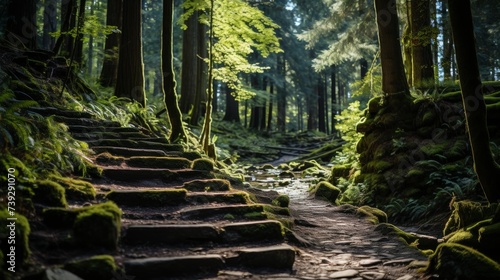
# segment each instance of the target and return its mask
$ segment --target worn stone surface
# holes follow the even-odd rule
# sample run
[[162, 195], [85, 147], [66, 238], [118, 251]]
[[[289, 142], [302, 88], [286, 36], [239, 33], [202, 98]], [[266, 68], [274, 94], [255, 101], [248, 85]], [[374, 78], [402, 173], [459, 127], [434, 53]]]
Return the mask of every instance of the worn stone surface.
[[259, 221], [247, 222], [228, 224], [222, 227], [222, 236], [223, 240], [231, 242], [267, 240], [284, 240], [283, 228], [280, 222], [276, 221], [269, 220], [267, 221]]
[[143, 278], [152, 277], [162, 277], [186, 274], [191, 275], [198, 273], [203, 273], [216, 274], [224, 265], [224, 259], [219, 255], [200, 255], [202, 256], [191, 255], [193, 256], [148, 258], [133, 260], [128, 260], [124, 262], [125, 271], [127, 275]]
[[268, 247], [256, 248], [244, 249], [238, 252], [238, 256], [230, 262], [244, 267], [257, 268], [263, 268], [286, 269], [292, 269], [295, 260], [295, 256], [296, 252], [294, 248], [288, 245], [277, 245]]
[[127, 228], [125, 233], [124, 240], [129, 244], [148, 244], [167, 243], [190, 242], [198, 242], [217, 241], [219, 238], [219, 233], [215, 226], [210, 224], [197, 224], [195, 225], [132, 225]]

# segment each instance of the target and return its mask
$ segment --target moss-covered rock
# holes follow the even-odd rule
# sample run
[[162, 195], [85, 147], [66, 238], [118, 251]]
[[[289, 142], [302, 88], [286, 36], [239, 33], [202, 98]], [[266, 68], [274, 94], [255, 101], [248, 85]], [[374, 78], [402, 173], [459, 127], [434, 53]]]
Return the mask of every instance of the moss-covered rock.
[[369, 162], [366, 167], [366, 171], [369, 172], [377, 173], [381, 173], [389, 169], [393, 166], [393, 164], [387, 161], [383, 160], [375, 160]]
[[100, 154], [95, 157], [95, 162], [99, 164], [106, 165], [121, 165], [124, 161], [125, 163], [125, 158], [120, 156], [115, 156], [107, 152], [105, 152]]
[[231, 190], [231, 185], [229, 181], [224, 179], [201, 179], [199, 180], [195, 180], [187, 182], [183, 184], [183, 188], [184, 188], [189, 191], [199, 192], [204, 191], [216, 191], [214, 192], [223, 191], [227, 191]]
[[65, 188], [65, 194], [67, 199], [72, 200], [77, 200], [84, 201], [95, 200], [96, 192], [94, 186], [89, 182], [81, 180], [63, 177], [55, 176], [52, 179], [56, 181]]
[[[14, 250], [15, 258], [14, 264], [17, 272], [17, 267], [25, 264], [31, 253], [29, 246], [29, 236], [31, 229], [28, 221], [25, 216], [18, 214], [11, 215], [11, 213], [6, 209], [4, 209], [0, 211], [0, 246], [2, 257], [4, 262], [1, 263], [0, 267], [7, 265], [8, 267], [13, 266], [8, 263], [10, 262], [12, 253], [12, 246], [14, 246], [15, 252]], [[6, 220], [9, 218], [14, 218], [17, 220]], [[15, 239], [15, 246], [11, 241]]]
[[360, 207], [359, 207], [356, 212], [359, 215], [366, 217], [368, 221], [369, 221], [374, 224], [385, 223], [387, 223], [388, 219], [387, 214], [383, 211], [379, 209], [365, 205]]
[[127, 165], [134, 167], [149, 168], [162, 168], [181, 169], [188, 168], [192, 165], [191, 161], [185, 158], [177, 157], [164, 157], [144, 156], [139, 157], [132, 157], [126, 160]]
[[288, 195], [283, 194], [281, 195], [280, 195], [276, 198], [273, 201], [272, 199], [272, 204], [277, 206], [284, 207], [288, 207], [290, 202], [290, 199]]
[[214, 163], [212, 160], [205, 158], [201, 158], [199, 159], [195, 159], [192, 163], [191, 169], [198, 170], [213, 171], [214, 169]]
[[352, 168], [352, 166], [348, 164], [344, 165], [336, 165], [332, 167], [331, 171], [331, 175], [329, 179], [330, 182], [335, 183], [337, 179], [342, 177], [344, 178], [348, 178]]
[[482, 205], [481, 203], [472, 201], [461, 201], [457, 202], [454, 202], [452, 206], [453, 210], [452, 213], [445, 226], [443, 233], [445, 236], [451, 233], [460, 229], [463, 229], [485, 219], [492, 218], [497, 210], [498, 204], [494, 203], [490, 205]]
[[435, 253], [430, 257], [427, 269], [427, 274], [437, 274], [446, 279], [473, 279], [492, 280], [500, 278], [500, 265], [481, 253], [471, 248], [458, 244], [448, 243], [444, 243], [439, 245]]
[[337, 199], [341, 192], [341, 190], [330, 183], [328, 182], [323, 181], [319, 183], [314, 187], [313, 192], [316, 198], [322, 198], [327, 200], [332, 203], [335, 203], [336, 199]]
[[375, 231], [380, 232], [385, 235], [394, 235], [399, 237], [399, 238], [410, 246], [417, 248], [421, 250], [434, 250], [438, 245], [438, 239], [430, 236], [408, 233], [393, 225], [388, 223], [380, 223], [375, 227]]
[[81, 260], [70, 262], [64, 265], [64, 269], [84, 279], [105, 280], [112, 279], [117, 270], [117, 266], [113, 257], [109, 255], [100, 255]]
[[73, 226], [73, 232], [76, 243], [81, 246], [99, 247], [113, 250], [116, 249], [120, 235], [121, 225], [121, 211], [113, 202], [108, 202], [103, 206], [98, 206], [90, 207], [79, 213], [77, 216]]
[[33, 199], [36, 203], [40, 203], [48, 206], [59, 207], [67, 207], [67, 203], [65, 195], [65, 189], [61, 185], [56, 182], [48, 180], [42, 180], [40, 181], [36, 181], [33, 186], [35, 195], [34, 195]]

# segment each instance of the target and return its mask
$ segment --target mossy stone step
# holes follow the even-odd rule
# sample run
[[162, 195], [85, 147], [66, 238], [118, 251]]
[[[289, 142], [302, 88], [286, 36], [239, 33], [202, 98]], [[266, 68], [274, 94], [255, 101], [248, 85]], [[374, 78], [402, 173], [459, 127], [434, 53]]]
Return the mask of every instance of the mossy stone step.
[[180, 189], [168, 189], [166, 190], [160, 190], [132, 191], [127, 190], [125, 191], [113, 191], [109, 192], [106, 196], [107, 199], [112, 201], [121, 206], [134, 206], [153, 207], [172, 206], [184, 204], [186, 203], [186, 199], [187, 191]]
[[223, 191], [227, 191], [231, 190], [231, 185], [229, 181], [228, 180], [220, 179], [205, 179], [203, 180], [195, 180], [187, 182], [183, 184], [182, 188], [189, 190], [187, 191], [195, 192], [206, 191], [210, 192], [211, 191], [218, 192]]
[[54, 120], [58, 122], [64, 123], [68, 125], [77, 125], [91, 127], [89, 126], [96, 127], [113, 127], [117, 128], [122, 126], [119, 122], [104, 120], [100, 120], [88, 118], [72, 118], [61, 116], [54, 116]]
[[107, 166], [109, 167], [103, 167], [103, 171], [102, 176], [106, 179], [119, 182], [128, 182], [126, 183], [153, 180], [159, 180], [165, 183], [172, 183], [178, 181], [186, 181], [207, 178], [213, 178], [214, 175], [208, 171], [187, 169], [177, 170], [154, 168], [126, 168]]
[[133, 139], [131, 140], [140, 139], [144, 140], [146, 139], [150, 139], [149, 136], [144, 134], [140, 132], [83, 132], [81, 133], [72, 133], [73, 138], [83, 141], [89, 141], [103, 139]]
[[90, 118], [94, 117], [90, 113], [86, 112], [82, 112], [70, 110], [68, 110], [52, 107], [30, 107], [32, 108], [27, 108], [26, 111], [34, 112], [40, 115], [45, 117], [54, 115], [59, 116], [70, 118]]
[[[149, 149], [129, 148], [122, 147], [104, 146], [95, 146], [91, 148], [94, 151], [98, 154], [106, 152], [116, 156], [128, 157], [139, 156], [166, 156], [169, 154], [168, 153], [162, 150]], [[181, 154], [178, 152], [172, 152], [176, 155]]]
[[282, 241], [284, 238], [284, 231], [283, 227], [281, 223], [275, 220], [266, 220], [264, 221], [259, 221], [243, 222], [224, 225], [222, 228], [221, 235], [223, 241], [228, 242], [257, 241]]
[[285, 244], [266, 247], [244, 249], [238, 252], [237, 256], [226, 260], [227, 264], [233, 266], [241, 266], [251, 268], [283, 269], [291, 270], [293, 267], [296, 252], [294, 248]]
[[123, 239], [125, 243], [134, 245], [137, 244], [175, 244], [181, 242], [199, 242], [218, 241], [220, 237], [217, 229], [214, 225], [208, 224], [196, 224], [192, 225], [130, 225], [125, 231], [125, 235]]
[[217, 216], [222, 216], [226, 217], [230, 216], [233, 217], [237, 216], [242, 217], [259, 217], [263, 218], [263, 213], [264, 209], [263, 205], [226, 205], [197, 207], [189, 208], [185, 208], [179, 211], [183, 219], [202, 219], [209, 218]]
[[140, 141], [133, 140], [127, 139], [101, 139], [99, 140], [92, 140], [86, 142], [91, 146], [111, 146], [118, 147], [135, 148], [150, 149], [154, 149], [166, 151], [173, 151], [184, 152], [184, 147], [179, 144], [170, 144], [154, 142], [140, 140]]
[[68, 131], [72, 133], [102, 133], [106, 132], [121, 133], [134, 133], [141, 132], [141, 130], [135, 127], [114, 127], [96, 126], [76, 125], [68, 125]]
[[222, 203], [227, 204], [246, 204], [250, 202], [250, 199], [248, 193], [240, 191], [236, 192], [204, 192], [188, 193], [186, 198], [189, 203], [194, 204]]
[[224, 267], [224, 259], [219, 255], [209, 254], [207, 255], [197, 255], [173, 257], [160, 257], [131, 260], [127, 260], [123, 263], [126, 275], [133, 277], [140, 277], [140, 279], [149, 279], [156, 278], [160, 279], [168, 277], [183, 275], [189, 275], [193, 277], [197, 274], [207, 274], [216, 276], [217, 272]]
[[193, 163], [189, 160], [184, 158], [178, 157], [163, 157], [141, 156], [136, 156], [128, 158], [124, 162], [129, 166], [133, 167], [152, 168], [164, 168], [181, 169], [190, 168]]

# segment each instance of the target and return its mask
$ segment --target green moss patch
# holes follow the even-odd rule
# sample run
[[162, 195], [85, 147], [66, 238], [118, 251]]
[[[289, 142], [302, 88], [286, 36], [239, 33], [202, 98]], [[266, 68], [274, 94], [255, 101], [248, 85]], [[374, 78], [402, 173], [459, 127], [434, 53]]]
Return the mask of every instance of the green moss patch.
[[94, 186], [89, 182], [81, 180], [63, 177], [55, 176], [51, 178], [56, 181], [65, 188], [66, 198], [70, 200], [78, 200], [82, 201], [95, 200], [96, 192]]
[[186, 199], [187, 191], [184, 189], [168, 189], [166, 190], [159, 190], [137, 191], [112, 191], [107, 194], [106, 198], [120, 205], [129, 206], [156, 207], [177, 205], [181, 204], [186, 203]]
[[48, 206], [59, 207], [67, 207], [67, 203], [65, 195], [65, 189], [59, 184], [55, 182], [47, 180], [42, 180], [40, 181], [36, 181], [33, 185], [35, 194], [33, 198], [34, 201]]
[[248, 193], [240, 191], [236, 192], [218, 193], [202, 193], [190, 194], [187, 196], [187, 200], [192, 203], [196, 204], [207, 203], [214, 203], [237, 204], [246, 204], [250, 202], [250, 199]]
[[247, 222], [230, 224], [223, 227], [222, 237], [226, 241], [234, 242], [249, 241], [277, 240], [283, 240], [284, 236], [284, 231], [283, 227], [280, 222], [268, 220], [269, 221]]
[[281, 195], [280, 195], [271, 202], [273, 205], [281, 207], [288, 207], [290, 202], [290, 199], [288, 195], [283, 194]]
[[106, 202], [99, 204], [78, 208], [64, 209], [66, 208], [47, 208], [43, 210], [42, 216], [45, 224], [51, 227], [58, 228], [71, 228], [79, 214], [88, 211], [96, 209], [112, 212], [121, 211], [114, 202]]
[[99, 255], [93, 257], [81, 260], [75, 261], [65, 264], [63, 268], [68, 271], [84, 279], [105, 280], [112, 279], [117, 270], [117, 266], [113, 257], [109, 255]]
[[385, 223], [387, 223], [388, 219], [387, 214], [383, 211], [379, 209], [365, 205], [358, 208], [356, 211], [357, 214], [366, 217], [368, 221], [369, 221], [374, 224]]
[[[31, 253], [29, 246], [29, 236], [31, 229], [28, 220], [23, 216], [19, 214], [10, 215], [6, 208], [0, 211], [0, 247], [4, 262], [1, 263], [0, 267], [5, 266], [5, 262], [9, 264], [11, 251], [11, 246], [14, 246], [9, 240], [15, 240], [15, 263], [19, 265], [24, 265], [28, 259]], [[6, 220], [9, 218], [16, 218], [16, 221]], [[8, 238], [15, 235], [15, 239], [10, 239]]]
[[115, 204], [109, 203], [104, 207], [90, 207], [84, 211], [79, 213], [73, 226], [73, 232], [76, 243], [81, 246], [104, 248], [113, 250], [116, 249], [120, 235], [121, 225], [121, 211]]
[[500, 265], [476, 250], [470, 248], [459, 244], [445, 243], [439, 246], [434, 254], [429, 259], [429, 264], [427, 268], [427, 274], [436, 274], [446, 276], [447, 279], [475, 279], [490, 280], [499, 279], [500, 273]]
[[483, 205], [479, 202], [467, 201], [461, 201], [457, 202], [454, 202], [452, 206], [453, 210], [452, 213], [445, 226], [443, 233], [445, 236], [451, 233], [460, 229], [463, 229], [485, 219], [491, 218], [494, 216], [498, 206], [499, 205], [495, 203], [490, 205]]
[[125, 161], [125, 157], [115, 156], [107, 152], [99, 154], [95, 158], [95, 162], [102, 165], [120, 165]]
[[199, 170], [212, 171], [214, 170], [214, 163], [212, 160], [204, 158], [199, 158], [201, 159], [195, 159], [192, 163], [191, 168], [195, 170]]
[[375, 231], [380, 232], [385, 235], [394, 235], [400, 238], [404, 242], [410, 246], [414, 247], [421, 250], [430, 250], [428, 249], [434, 250], [438, 245], [438, 241], [436, 238], [428, 236], [415, 234], [406, 232], [391, 224], [387, 223], [381, 223], [376, 226]]

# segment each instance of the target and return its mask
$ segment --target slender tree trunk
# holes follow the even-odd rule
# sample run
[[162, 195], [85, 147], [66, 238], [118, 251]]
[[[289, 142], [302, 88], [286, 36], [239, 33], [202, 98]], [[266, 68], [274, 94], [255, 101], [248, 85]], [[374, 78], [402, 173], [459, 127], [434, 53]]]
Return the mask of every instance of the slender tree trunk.
[[53, 50], [55, 43], [55, 38], [49, 34], [57, 30], [57, 13], [56, 0], [45, 0], [44, 4], [43, 25], [43, 34], [42, 41], [43, 49], [48, 50]]
[[410, 2], [406, 2], [412, 7], [410, 8], [411, 36], [412, 76], [412, 85], [417, 88], [421, 88], [426, 85], [432, 84], [434, 81], [434, 74], [430, 35], [421, 35], [424, 34], [430, 34], [431, 29], [430, 22], [430, 0], [413, 0]]
[[36, 49], [37, 45], [36, 7], [36, 1], [28, 0], [15, 0], [10, 2], [7, 8], [7, 13], [8, 17], [5, 30], [4, 39], [10, 44], [19, 48]]
[[[399, 31], [399, 23], [397, 13], [396, 1], [390, 0], [375, 0], [375, 5], [377, 20], [380, 50], [380, 57], [382, 73], [382, 90], [386, 97], [387, 105], [390, 111], [401, 116], [407, 116], [411, 109], [412, 104], [402, 58]], [[397, 121], [408, 121], [403, 118]]]
[[144, 85], [144, 70], [142, 50], [141, 11], [141, 0], [128, 0], [123, 2], [123, 18], [128, 20], [123, 21], [122, 35], [119, 53], [119, 57], [117, 77], [117, 84], [115, 90], [115, 95], [119, 97], [126, 97], [138, 102], [144, 107], [146, 103]]
[[[107, 36], [105, 44], [104, 57], [102, 68], [99, 80], [100, 84], [105, 87], [111, 87], [115, 85], [116, 81], [118, 61], [118, 52], [120, 39], [120, 35], [117, 31]], [[117, 26], [117, 28], [121, 30], [122, 6], [122, 0], [108, 0], [107, 5], [106, 25]]]
[[191, 105], [190, 124], [193, 125], [197, 125], [200, 118], [202, 114], [207, 108], [202, 108], [205, 103], [207, 99], [207, 65], [204, 60], [207, 56], [207, 43], [206, 32], [207, 30], [206, 25], [199, 22], [198, 21], [196, 26], [197, 30], [197, 52], [195, 58], [196, 62], [195, 89], [194, 101]]
[[277, 55], [277, 64], [278, 74], [282, 79], [282, 85], [276, 86], [277, 90], [277, 127], [279, 132], [286, 132], [286, 108], [287, 104], [286, 99], [286, 70], [285, 55], [286, 54], [282, 53]]
[[452, 76], [452, 60], [453, 58], [452, 53], [453, 45], [451, 41], [451, 31], [449, 19], [448, 14], [448, 8], [447, 1], [442, 1], [441, 14], [442, 23], [443, 37], [443, 51], [441, 63], [443, 71], [445, 81], [450, 80]]
[[[227, 86], [227, 84], [223, 84], [224, 91], [226, 96], [226, 107], [225, 114], [223, 118], [224, 121], [227, 121], [239, 123], [240, 122], [239, 107], [239, 102], [237, 101], [232, 93], [232, 89]], [[245, 118], [246, 120], [246, 115]]]
[[176, 90], [176, 84], [173, 61], [173, 24], [174, 0], [166, 0], [163, 4], [162, 44], [162, 55], [161, 66], [163, 74], [163, 82], [164, 102], [166, 106], [171, 127], [171, 133], [169, 137], [170, 141], [173, 142], [185, 141], [187, 137], [182, 120], [182, 114], [178, 105], [178, 100]]
[[500, 168], [493, 158], [490, 148], [489, 136], [487, 127], [486, 110], [483, 94], [486, 89], [482, 86], [476, 51], [473, 23], [470, 4], [470, 0], [452, 0], [448, 2], [453, 38], [455, 49], [463, 101], [470, 143], [471, 145], [475, 171], [488, 201], [492, 203], [496, 202], [500, 200], [500, 189], [498, 184], [499, 180]]
[[[91, 77], [93, 72], [93, 62], [94, 56], [93, 58], [94, 52], [94, 40], [93, 36], [89, 35], [89, 38], [87, 52], [87, 64], [86, 62], [87, 74], [90, 78]], [[96, 0], [91, 0], [90, 9], [90, 15], [93, 16], [95, 7], [94, 8], [95, 3], [93, 2]]]
[[331, 117], [331, 130], [332, 134], [336, 134], [335, 123], [336, 123], [335, 118], [335, 117], [337, 113], [337, 106], [336, 89], [337, 85], [336, 84], [336, 65], [332, 65], [330, 77], [331, 77], [331, 112], [332, 110]]
[[53, 52], [57, 54], [62, 53], [60, 54], [64, 56], [69, 57], [72, 52], [74, 44], [74, 38], [65, 33], [69, 32], [72, 29], [76, 27], [76, 8], [77, 10], [76, 0], [68, 0], [66, 1], [61, 1], [61, 18], [64, 20], [61, 26], [61, 34], [58, 38], [56, 42], [54, 47]]
[[78, 31], [76, 36], [75, 41], [74, 49], [72, 55], [72, 59], [78, 64], [78, 68], [82, 68], [83, 56], [83, 32], [82, 32], [84, 24], [85, 16], [85, 10], [86, 0], [80, 0], [79, 6], [78, 17]]
[[325, 109], [324, 88], [324, 83], [323, 76], [322, 74], [318, 74], [317, 84], [316, 89], [317, 87], [317, 97], [318, 115], [317, 113], [318, 121], [318, 130], [321, 132], [326, 132], [325, 115]]
[[274, 90], [274, 85], [271, 81], [270, 86], [269, 94], [270, 94], [268, 115], [266, 128], [269, 133], [272, 129], [273, 110], [273, 106]]

